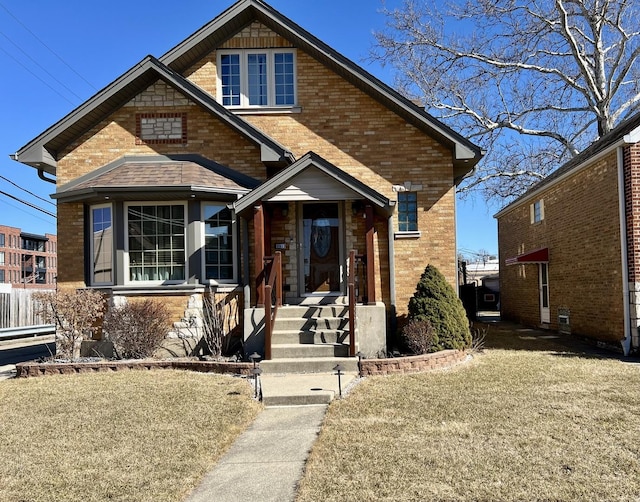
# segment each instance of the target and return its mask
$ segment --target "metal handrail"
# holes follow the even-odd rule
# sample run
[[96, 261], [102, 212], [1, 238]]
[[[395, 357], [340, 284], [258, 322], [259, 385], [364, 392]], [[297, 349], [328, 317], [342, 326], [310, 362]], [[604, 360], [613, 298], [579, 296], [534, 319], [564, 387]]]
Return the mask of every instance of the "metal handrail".
[[[283, 292], [282, 279], [282, 265], [281, 254], [278, 250], [273, 256], [268, 256], [264, 258], [264, 268], [266, 280], [265, 289], [265, 351], [264, 360], [271, 360], [271, 350], [273, 328], [277, 315], [278, 307], [282, 306], [282, 296]], [[275, 284], [275, 306], [273, 300], [273, 288]]]

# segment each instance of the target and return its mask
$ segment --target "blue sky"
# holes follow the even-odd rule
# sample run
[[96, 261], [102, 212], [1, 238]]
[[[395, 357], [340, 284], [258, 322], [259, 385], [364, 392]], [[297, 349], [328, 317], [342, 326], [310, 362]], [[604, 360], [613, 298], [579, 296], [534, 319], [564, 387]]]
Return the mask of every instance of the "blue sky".
[[[140, 0], [100, 2], [69, 0], [62, 2], [11, 0], [0, 0], [0, 111], [0, 190], [54, 213], [49, 197], [56, 187], [39, 179], [35, 170], [11, 160], [8, 156], [50, 126], [149, 54], [159, 57], [232, 4], [234, 0], [185, 0], [179, 2]], [[323, 0], [317, 3], [298, 0], [269, 0], [272, 6], [304, 28], [387, 83], [393, 84], [393, 70], [365, 61], [373, 42], [373, 31], [383, 29], [385, 18], [379, 11], [382, 5], [379, 0]], [[480, 197], [458, 201], [458, 249], [473, 251], [482, 249], [497, 253], [497, 225], [492, 216], [499, 208], [487, 205]], [[0, 224], [15, 226], [32, 233], [56, 233], [55, 219], [0, 193]], [[399, 7], [402, 0], [386, 0], [387, 8]], [[48, 201], [36, 198], [14, 186], [8, 180]]]

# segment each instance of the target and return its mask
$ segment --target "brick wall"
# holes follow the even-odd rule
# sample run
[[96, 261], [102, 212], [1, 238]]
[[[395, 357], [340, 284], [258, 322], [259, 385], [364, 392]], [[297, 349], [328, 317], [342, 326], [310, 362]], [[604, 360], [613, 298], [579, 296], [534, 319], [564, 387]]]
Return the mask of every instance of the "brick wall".
[[502, 314], [505, 318], [534, 326], [540, 325], [538, 281], [538, 264], [504, 266], [506, 259], [544, 247], [549, 249], [550, 328], [557, 329], [558, 308], [570, 309], [571, 332], [606, 341], [616, 341], [623, 337], [622, 277], [617, 184], [617, 160], [614, 152], [543, 192], [535, 200], [544, 199], [544, 220], [535, 224], [530, 223], [530, 200], [514, 208], [498, 220], [500, 259], [501, 303]]
[[[21, 235], [23, 231], [29, 233], [28, 230], [10, 226], [0, 225], [0, 234], [4, 234], [4, 246], [0, 245], [0, 252], [4, 254], [4, 263], [0, 262], [0, 270], [4, 270], [4, 280], [0, 282], [13, 285], [13, 287], [32, 289], [54, 289], [56, 284], [57, 270], [57, 236], [53, 234], [46, 234], [38, 239], [47, 240], [43, 243], [46, 248], [42, 251], [23, 249], [23, 243]], [[45, 259], [45, 268], [44, 283], [35, 283], [34, 272], [29, 273], [29, 269], [35, 271], [38, 257]], [[23, 280], [25, 275], [27, 280]]]

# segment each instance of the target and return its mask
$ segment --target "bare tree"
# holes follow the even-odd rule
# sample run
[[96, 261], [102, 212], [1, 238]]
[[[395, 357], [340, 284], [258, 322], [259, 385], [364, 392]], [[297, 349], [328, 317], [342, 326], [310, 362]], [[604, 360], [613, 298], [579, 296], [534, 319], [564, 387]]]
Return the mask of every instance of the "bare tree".
[[398, 87], [410, 98], [421, 101], [427, 110], [488, 151], [475, 175], [460, 190], [482, 189], [488, 197], [508, 198], [517, 195], [613, 128], [620, 121], [637, 110], [640, 102], [640, 23], [640, 0], [452, 0], [446, 7], [436, 8], [443, 3], [426, 0], [405, 0], [401, 9], [382, 9], [387, 18], [387, 29], [377, 34], [372, 58], [393, 65], [398, 71]]

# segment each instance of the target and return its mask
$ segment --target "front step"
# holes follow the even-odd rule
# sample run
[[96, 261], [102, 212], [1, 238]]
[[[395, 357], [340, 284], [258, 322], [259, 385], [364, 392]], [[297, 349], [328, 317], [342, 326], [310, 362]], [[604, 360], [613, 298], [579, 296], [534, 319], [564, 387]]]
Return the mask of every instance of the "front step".
[[293, 358], [307, 358], [330, 357], [348, 357], [349, 346], [341, 343], [304, 344], [299, 343], [293, 343], [289, 344], [272, 344], [272, 359]]
[[330, 373], [334, 372], [333, 368], [337, 365], [340, 364], [345, 372], [358, 373], [358, 367], [357, 358], [329, 357], [316, 357], [312, 358], [283, 358], [260, 361], [260, 367], [264, 374], [272, 375], [277, 374], [300, 373]]
[[[337, 377], [334, 373], [264, 375], [261, 379], [261, 384], [263, 403], [267, 406], [290, 406], [313, 405], [325, 405], [340, 396], [340, 389]], [[349, 385], [357, 378], [357, 374], [348, 373], [341, 376], [340, 384], [343, 394]]]

